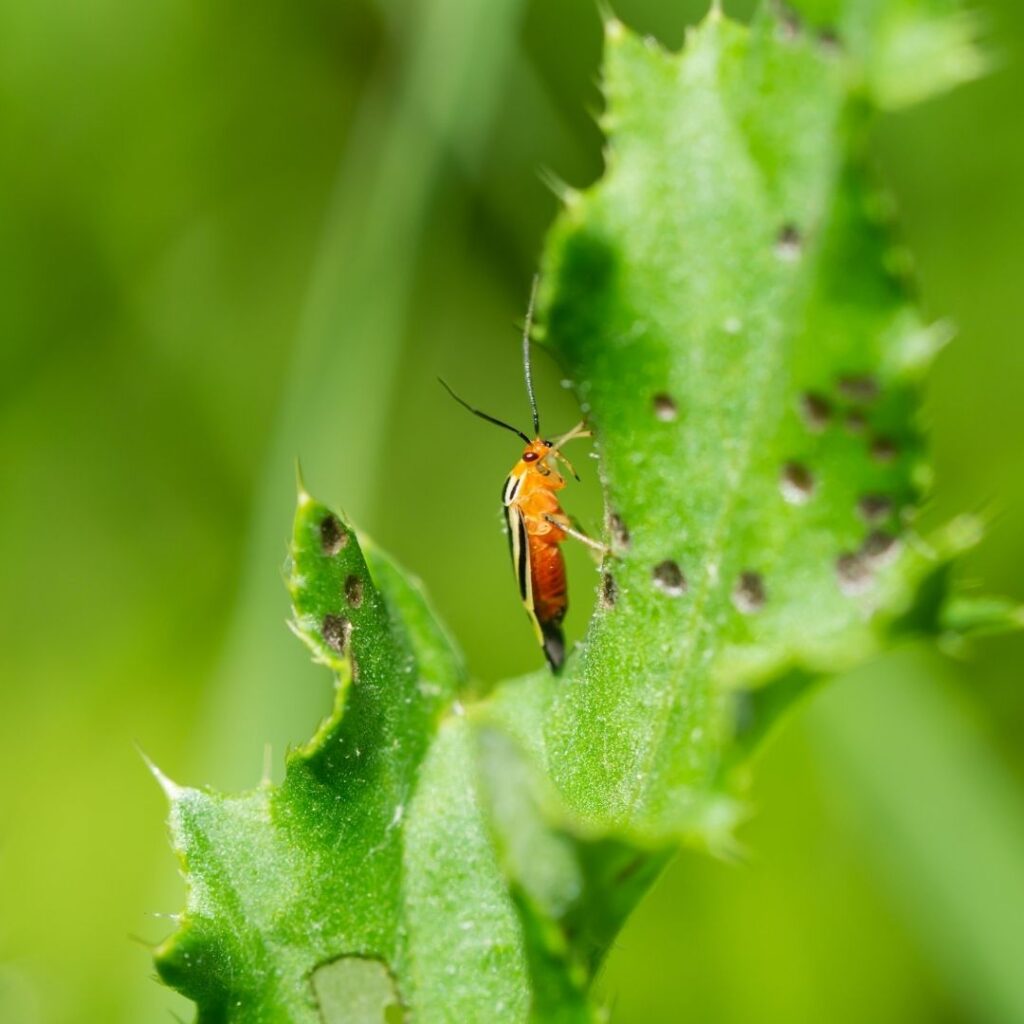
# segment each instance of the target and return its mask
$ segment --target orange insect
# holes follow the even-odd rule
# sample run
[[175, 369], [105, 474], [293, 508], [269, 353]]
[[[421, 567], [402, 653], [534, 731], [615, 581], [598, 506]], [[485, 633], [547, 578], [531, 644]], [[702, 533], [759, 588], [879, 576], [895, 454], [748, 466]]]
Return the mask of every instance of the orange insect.
[[536, 631], [538, 640], [552, 669], [557, 672], [565, 660], [564, 638], [561, 626], [568, 604], [565, 564], [560, 545], [569, 535], [605, 555], [607, 548], [574, 527], [561, 507], [557, 494], [566, 484], [554, 461], [561, 460], [578, 481], [578, 475], [560, 449], [568, 440], [590, 436], [584, 420], [554, 441], [541, 438], [531, 374], [529, 340], [537, 283], [535, 279], [528, 309], [523, 339], [524, 373], [535, 435], [533, 439], [517, 428], [471, 406], [453, 392], [444, 380], [439, 381], [454, 399], [475, 415], [518, 435], [527, 445], [503, 485], [502, 499], [513, 566], [521, 598]]

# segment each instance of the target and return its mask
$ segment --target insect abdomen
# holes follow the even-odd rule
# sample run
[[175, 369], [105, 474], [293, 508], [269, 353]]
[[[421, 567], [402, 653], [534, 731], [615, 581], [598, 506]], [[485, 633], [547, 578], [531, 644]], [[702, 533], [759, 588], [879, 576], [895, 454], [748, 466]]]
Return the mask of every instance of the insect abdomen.
[[553, 670], [558, 672], [564, 660], [564, 639], [561, 627], [568, 605], [565, 566], [563, 555], [559, 547], [542, 537], [534, 536], [529, 540], [532, 601], [533, 606], [530, 610], [540, 630], [544, 652]]
[[561, 621], [567, 610], [567, 593], [564, 557], [559, 547], [537, 537], [531, 537], [529, 544], [534, 609], [541, 624]]

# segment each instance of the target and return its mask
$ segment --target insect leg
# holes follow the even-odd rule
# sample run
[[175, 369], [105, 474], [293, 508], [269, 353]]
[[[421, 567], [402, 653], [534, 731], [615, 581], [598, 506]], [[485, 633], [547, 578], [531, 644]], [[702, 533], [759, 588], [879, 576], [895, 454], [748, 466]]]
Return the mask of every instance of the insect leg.
[[611, 553], [611, 549], [602, 543], [593, 539], [579, 529], [549, 514], [545, 514], [543, 518], [567, 535], [581, 542], [604, 557]]
[[587, 424], [586, 420], [581, 421], [563, 435], [552, 441], [552, 446], [557, 450], [571, 439], [591, 437], [592, 433]]

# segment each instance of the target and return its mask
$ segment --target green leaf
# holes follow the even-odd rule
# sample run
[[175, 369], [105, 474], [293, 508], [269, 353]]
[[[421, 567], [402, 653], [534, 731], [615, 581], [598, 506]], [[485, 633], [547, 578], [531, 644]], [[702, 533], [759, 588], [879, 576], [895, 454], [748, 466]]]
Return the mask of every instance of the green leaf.
[[915, 604], [917, 587], [941, 565], [943, 551], [913, 531], [913, 519], [929, 477], [916, 420], [922, 371], [949, 334], [944, 325], [925, 324], [909, 298], [905, 255], [891, 239], [886, 200], [863, 166], [864, 104], [850, 98], [850, 65], [833, 47], [764, 13], [747, 29], [713, 11], [676, 56], [653, 47], [611, 23], [605, 66], [607, 171], [595, 187], [570, 196], [547, 250], [547, 342], [561, 360], [596, 431], [615, 556], [606, 564], [616, 605], [599, 610], [545, 717], [546, 760], [562, 793], [585, 818], [654, 842], [677, 834], [718, 844], [736, 815], [721, 778], [737, 726], [734, 692], [798, 673], [811, 677], [840, 670], [870, 655]]
[[449, 711], [464, 670], [418, 589], [377, 552], [361, 545], [346, 522], [302, 493], [296, 518], [290, 579], [297, 633], [338, 677], [335, 709], [310, 743], [289, 755], [285, 781], [235, 798], [172, 786], [172, 831], [188, 880], [188, 902], [181, 928], [158, 952], [161, 977], [197, 1001], [202, 1021], [343, 1021], [353, 1017], [320, 1015], [316, 999], [356, 984], [366, 1005], [382, 1007], [381, 970], [339, 968], [345, 957], [378, 963], [397, 979], [400, 999], [428, 1020], [496, 1005], [523, 1006], [528, 998], [519, 929], [476, 802], [467, 724]]
[[[906, 256], [891, 238], [886, 201], [864, 168], [863, 135], [871, 105], [901, 89], [863, 90], [872, 42], [888, 38], [888, 17], [850, 6], [848, 51], [783, 17], [762, 13], [748, 29], [712, 11], [679, 54], [666, 53], [609, 23], [606, 66], [608, 169], [600, 183], [568, 200], [547, 247], [544, 303], [548, 344], [563, 362], [597, 434], [610, 548], [590, 629], [559, 678], [545, 671], [501, 685], [489, 698], [462, 708], [465, 670], [418, 588], [338, 516], [301, 491], [290, 550], [294, 631], [338, 680], [334, 710], [307, 744], [289, 754], [284, 782], [233, 797], [165, 784], [172, 800], [171, 827], [188, 882], [187, 912], [156, 958], [162, 977], [198, 1002], [200, 1022], [591, 1021], [598, 1017], [588, 994], [593, 975], [627, 914], [681, 839], [727, 851], [741, 806], [732, 776], [786, 711], [825, 675], [850, 667], [905, 632], [964, 636], [1017, 624], [1020, 613], [1002, 603], [951, 597], [949, 561], [978, 535], [967, 519], [925, 539], [913, 527], [929, 477], [916, 418], [923, 372], [949, 331], [922, 321], [909, 296]], [[922, 70], [902, 95], [937, 90], [949, 76]], [[920, 25], [941, 25], [929, 6]]]
[[[523, 925], [526, 952], [530, 960], [533, 1019], [548, 1021], [584, 1021], [593, 1019], [587, 999], [588, 986], [619, 928], [664, 864], [671, 851], [642, 851], [627, 843], [595, 832], [567, 813], [551, 783], [539, 769], [536, 760], [503, 723], [507, 714], [521, 726], [532, 710], [542, 706], [526, 683], [506, 686], [493, 703], [478, 710], [478, 763], [495, 847]], [[540, 721], [528, 723], [539, 731]]]
[[[862, 89], [880, 109], [895, 109], [913, 104], [983, 75], [990, 68], [990, 58], [975, 42], [984, 25], [979, 12], [964, 10], [959, 0], [860, 0], [854, 3], [843, 0], [797, 0], [795, 6], [809, 21], [808, 31], [828, 48], [842, 48], [851, 58], [848, 71], [852, 86]], [[790, 12], [782, 22], [789, 34], [797, 35], [803, 30], [798, 16]]]

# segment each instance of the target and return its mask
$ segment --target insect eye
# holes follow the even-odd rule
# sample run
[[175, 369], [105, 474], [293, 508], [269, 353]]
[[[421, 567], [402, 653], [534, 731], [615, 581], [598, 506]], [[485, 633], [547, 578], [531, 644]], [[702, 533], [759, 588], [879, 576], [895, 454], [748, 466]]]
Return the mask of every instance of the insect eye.
[[536, 461], [538, 457], [537, 453], [529, 450], [524, 453], [523, 457], [523, 461], [530, 462]]

